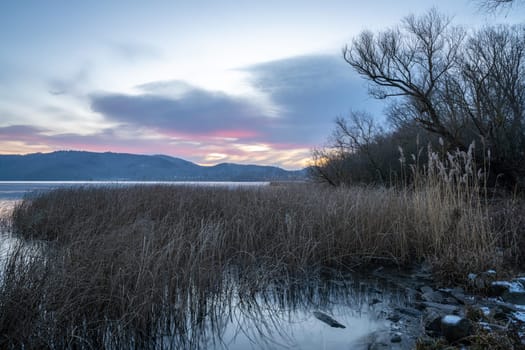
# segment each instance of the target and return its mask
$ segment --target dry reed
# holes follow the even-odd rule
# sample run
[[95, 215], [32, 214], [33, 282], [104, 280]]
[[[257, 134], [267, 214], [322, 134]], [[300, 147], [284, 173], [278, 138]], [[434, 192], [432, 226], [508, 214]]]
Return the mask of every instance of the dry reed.
[[468, 273], [500, 268], [503, 261], [500, 249], [511, 249], [513, 258], [519, 259], [516, 230], [510, 235], [502, 231], [512, 225], [494, 226], [490, 214], [490, 206], [479, 187], [478, 173], [469, 171], [468, 154], [457, 153], [448, 158], [448, 163], [431, 157], [431, 164], [416, 177], [413, 186], [400, 188], [355, 187], [334, 189], [305, 184], [243, 189], [157, 186], [135, 186], [123, 188], [81, 188], [61, 189], [26, 199], [15, 208], [12, 218], [14, 232], [25, 240], [46, 242], [40, 253], [27, 260], [22, 247], [11, 254], [0, 291], [0, 347], [101, 348], [156, 348], [168, 345], [175, 348], [200, 348], [199, 332], [209, 332], [202, 320], [217, 317], [235, 292], [247, 296], [305, 275], [311, 275], [325, 268], [344, 270], [373, 263], [406, 265], [425, 260], [432, 264], [435, 273], [444, 283], [461, 281]]

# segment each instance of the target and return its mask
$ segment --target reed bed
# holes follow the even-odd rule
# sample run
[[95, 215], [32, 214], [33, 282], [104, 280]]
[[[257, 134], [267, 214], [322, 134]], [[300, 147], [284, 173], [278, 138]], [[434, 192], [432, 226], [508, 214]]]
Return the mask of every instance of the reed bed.
[[523, 258], [521, 224], [514, 219], [497, 220], [493, 214], [494, 206], [483, 190], [451, 166], [462, 162], [451, 158], [452, 163], [426, 168], [412, 186], [386, 188], [372, 187], [330, 188], [308, 184], [229, 189], [225, 188], [159, 186], [132, 186], [124, 188], [93, 187], [61, 189], [27, 198], [16, 206], [12, 216], [12, 229], [19, 238], [44, 245], [40, 252], [28, 258], [23, 246], [13, 251], [6, 263], [4, 278], [0, 291], [0, 348], [201, 348], [203, 334], [212, 333], [224, 323], [222, 317], [230, 300], [248, 300], [259, 293], [295, 285], [297, 281], [317, 277], [325, 270], [345, 271], [373, 264], [408, 265], [423, 261], [428, 261], [443, 284], [462, 282], [469, 273], [502, 268], [503, 264]]
[[484, 202], [477, 198], [463, 198], [446, 192], [438, 185], [425, 187], [418, 191], [389, 188], [358, 187], [333, 189], [309, 185], [252, 189], [232, 189], [195, 187], [141, 186], [125, 188], [86, 188], [60, 189], [20, 203], [13, 214], [13, 223], [16, 234], [24, 239], [47, 241], [53, 247], [62, 249], [66, 246], [71, 254], [80, 252], [79, 260], [89, 253], [102, 254], [114, 262], [133, 260], [137, 267], [152, 259], [157, 259], [158, 267], [163, 269], [169, 267], [200, 272], [191, 276], [205, 277], [208, 266], [214, 272], [215, 267], [270, 265], [278, 269], [282, 268], [298, 270], [315, 267], [350, 268], [367, 263], [384, 261], [402, 265], [427, 259], [438, 261], [445, 257], [459, 267], [463, 264], [472, 264], [472, 271], [501, 263], [494, 260], [501, 235], [493, 231], [490, 223], [491, 219]]

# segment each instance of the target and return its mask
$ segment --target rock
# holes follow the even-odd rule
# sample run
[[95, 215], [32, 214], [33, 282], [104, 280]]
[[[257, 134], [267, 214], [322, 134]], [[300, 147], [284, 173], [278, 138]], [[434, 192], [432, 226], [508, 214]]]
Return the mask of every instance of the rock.
[[402, 337], [398, 334], [396, 334], [391, 338], [391, 342], [394, 343], [400, 343], [402, 341]]
[[420, 296], [422, 300], [431, 302], [442, 303], [444, 298], [444, 297], [443, 293], [439, 291], [435, 291], [435, 290], [428, 286], [424, 286], [420, 288], [421, 292]]
[[453, 298], [455, 298], [458, 302], [459, 303], [463, 305], [466, 304], [466, 298], [464, 292], [462, 288], [454, 288], [450, 293]]
[[322, 312], [318, 311], [314, 311], [313, 314], [316, 318], [332, 327], [337, 328], [346, 328], [346, 327], [330, 316]]
[[463, 294], [464, 296], [464, 289], [461, 287], [456, 287], [452, 289], [451, 292], [453, 295], [457, 293], [458, 294]]
[[492, 300], [485, 300], [485, 303], [490, 306], [494, 307], [500, 310], [500, 311], [504, 313], [508, 313], [518, 311], [520, 310], [516, 305], [502, 301]]
[[513, 313], [512, 312], [512, 317], [517, 320], [521, 322], [525, 323], [525, 311], [518, 311]]
[[430, 308], [435, 309], [444, 314], [453, 314], [458, 313], [459, 309], [457, 305], [452, 305], [440, 303], [428, 302], [422, 302], [421, 304], [425, 306], [426, 308]]
[[525, 291], [505, 291], [501, 297], [506, 302], [519, 305], [525, 305]]
[[517, 277], [515, 280], [518, 282], [525, 288], [525, 276], [521, 276], [523, 277]]
[[424, 286], [420, 288], [421, 293], [423, 294], [428, 293], [432, 293], [434, 292], [433, 288], [432, 288], [428, 286]]
[[458, 306], [456, 305], [464, 304], [464, 302], [460, 302], [457, 298], [450, 296], [451, 297], [447, 297], [443, 299], [442, 298], [442, 303], [449, 304], [449, 305], [453, 305]]
[[431, 333], [435, 335], [439, 335], [441, 332], [441, 322], [442, 314], [441, 314], [434, 310], [429, 310], [424, 316], [423, 323], [424, 321], [425, 329], [426, 331]]
[[498, 309], [495, 309], [492, 316], [494, 320], [502, 321], [507, 320], [508, 320], [508, 317], [509, 313], [504, 311], [500, 308], [496, 308]]
[[412, 317], [420, 317], [422, 314], [422, 312], [414, 308], [408, 307], [399, 307], [394, 310], [402, 314]]
[[447, 315], [441, 318], [441, 329], [442, 335], [446, 338], [448, 342], [452, 343], [457, 341], [470, 335], [471, 334], [472, 326], [471, 322], [467, 319], [459, 316], [453, 315]]
[[491, 296], [500, 297], [506, 302], [509, 303], [521, 305], [525, 305], [525, 289], [519, 279], [511, 281], [496, 281], [491, 283], [490, 292]]
[[494, 281], [496, 282], [492, 282], [488, 291], [489, 295], [493, 297], [500, 297], [505, 291], [509, 289], [509, 286], [510, 282], [506, 281]]
[[438, 291], [442, 294], [443, 298], [442, 303], [458, 305], [458, 304], [463, 305], [466, 303], [466, 298], [464, 292], [464, 291], [461, 287], [458, 287], [454, 288], [440, 288]]
[[391, 320], [389, 321], [396, 323], [401, 319], [401, 316], [397, 314], [393, 314], [389, 316], [388, 315], [387, 320]]
[[489, 270], [487, 271], [482, 273], [478, 275], [473, 273], [469, 273], [467, 277], [469, 281], [469, 284], [479, 289], [484, 289], [490, 286], [493, 281], [495, 280], [496, 276], [496, 274], [494, 270]]

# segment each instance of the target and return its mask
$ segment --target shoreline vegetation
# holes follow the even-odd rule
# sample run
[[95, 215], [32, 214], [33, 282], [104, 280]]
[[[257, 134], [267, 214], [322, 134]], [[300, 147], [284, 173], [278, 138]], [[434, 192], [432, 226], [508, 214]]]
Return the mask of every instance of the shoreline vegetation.
[[[11, 220], [12, 230], [16, 236], [41, 247], [29, 255], [22, 245], [8, 256], [0, 294], [0, 330], [2, 347], [97, 348], [154, 348], [167, 345], [176, 348], [199, 348], [197, 333], [204, 320], [218, 316], [212, 310], [233, 296], [244, 300], [280, 285], [282, 299], [302, 280], [319, 278], [327, 271], [342, 273], [382, 265], [406, 267], [423, 262], [429, 264], [437, 283], [443, 286], [468, 284], [468, 274], [492, 270], [511, 273], [524, 261], [523, 208], [523, 200], [490, 194], [465, 172], [457, 172], [451, 163], [434, 163], [440, 165], [415, 175], [413, 185], [397, 187], [357, 186], [336, 188], [310, 183], [292, 183], [250, 188], [218, 188], [154, 185], [119, 188], [87, 187], [60, 189], [26, 198], [16, 205]], [[205, 333], [211, 331], [203, 326], [199, 330]], [[456, 161], [467, 154], [458, 154]]]

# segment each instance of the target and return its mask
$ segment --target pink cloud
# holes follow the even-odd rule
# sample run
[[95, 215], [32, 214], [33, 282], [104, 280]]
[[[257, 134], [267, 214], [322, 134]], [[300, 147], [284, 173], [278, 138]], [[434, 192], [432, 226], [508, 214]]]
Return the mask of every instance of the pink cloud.
[[194, 141], [208, 141], [211, 139], [219, 138], [230, 139], [252, 139], [258, 137], [259, 135], [258, 131], [247, 129], [220, 129], [222, 130], [217, 130], [205, 132], [197, 132], [191, 133], [185, 132], [181, 132], [170, 130], [155, 130], [160, 134], [170, 138], [182, 139]]
[[[54, 135], [44, 135], [43, 130], [31, 127], [18, 126], [0, 128], [0, 153], [12, 153], [12, 145], [16, 144], [21, 153], [31, 153], [36, 151], [65, 150], [82, 150], [96, 152], [110, 152], [144, 154], [165, 154], [186, 159], [198, 163], [208, 163], [214, 159], [218, 162], [233, 162], [284, 166], [288, 168], [299, 168], [303, 166], [305, 154], [305, 147], [301, 145], [260, 142], [251, 142], [250, 137], [256, 136], [257, 132], [247, 129], [222, 130], [198, 134], [184, 135], [167, 132], [160, 133], [156, 131], [149, 136], [146, 131], [138, 131], [134, 133], [119, 133], [114, 130], [109, 129], [97, 134], [91, 135], [64, 134]], [[222, 154], [226, 156], [218, 158], [214, 155]], [[6, 149], [2, 152], [2, 142], [4, 143]], [[9, 150], [6, 142], [10, 142]]]

